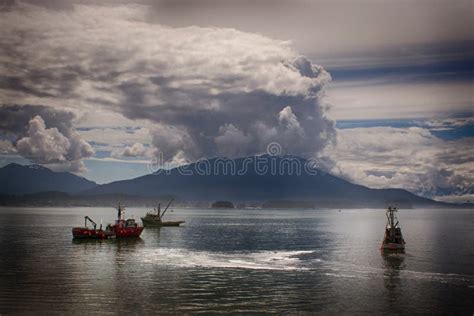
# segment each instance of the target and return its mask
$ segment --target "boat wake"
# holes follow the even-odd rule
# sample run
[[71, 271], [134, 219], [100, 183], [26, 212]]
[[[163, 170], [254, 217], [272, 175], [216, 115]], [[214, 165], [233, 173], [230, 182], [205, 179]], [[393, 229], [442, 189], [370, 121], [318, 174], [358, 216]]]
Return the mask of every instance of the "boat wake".
[[385, 279], [415, 280], [419, 281], [441, 283], [457, 285], [462, 285], [470, 287], [474, 284], [474, 275], [450, 273], [425, 272], [421, 271], [416, 271], [404, 269], [391, 269], [363, 266], [347, 263], [325, 261], [321, 268], [328, 270], [325, 274], [328, 276], [342, 278], [367, 279], [375, 279], [381, 277]]
[[248, 252], [218, 252], [196, 251], [179, 248], [160, 248], [152, 251], [144, 250], [136, 254], [138, 260], [145, 264], [185, 268], [210, 268], [267, 270], [320, 272], [329, 277], [357, 279], [394, 279], [417, 280], [427, 282], [437, 282], [469, 286], [474, 285], [474, 276], [470, 275], [413, 271], [404, 269], [390, 269], [357, 265], [346, 262], [331, 261], [320, 259], [318, 251], [270, 251]]
[[[147, 251], [140, 254], [140, 260], [144, 263], [163, 265], [168, 265], [186, 268], [198, 267], [219, 268], [253, 269], [258, 270], [309, 270], [303, 264], [302, 256], [310, 254], [314, 251], [273, 251], [224, 253], [200, 251], [192, 251], [184, 249], [162, 248], [151, 252]], [[312, 262], [317, 261], [320, 259], [313, 259]]]
[[474, 285], [474, 276], [472, 275], [461, 274], [451, 273], [445, 273], [425, 272], [413, 271], [405, 270], [401, 272], [401, 278], [413, 279], [417, 279], [425, 281], [438, 282], [452, 284], [468, 284], [469, 287]]

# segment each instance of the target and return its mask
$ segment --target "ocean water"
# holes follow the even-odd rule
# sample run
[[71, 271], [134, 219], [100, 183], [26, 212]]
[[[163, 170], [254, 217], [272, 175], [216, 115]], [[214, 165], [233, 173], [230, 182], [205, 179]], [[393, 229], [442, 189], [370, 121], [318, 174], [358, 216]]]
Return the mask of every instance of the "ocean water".
[[[178, 209], [166, 215], [169, 220], [186, 219], [183, 227], [146, 228], [139, 240], [72, 241], [71, 227], [84, 225], [83, 217], [89, 214], [98, 224], [112, 222], [116, 213], [113, 208], [0, 208], [0, 314], [41, 312], [46, 313], [203, 313], [215, 312], [256, 313], [287, 313], [291, 312], [405, 314], [474, 314], [474, 210], [400, 210], [398, 215], [406, 242], [406, 254], [382, 255], [379, 249], [385, 226], [385, 210], [230, 210]], [[142, 208], [130, 208], [126, 214], [137, 219], [147, 211]]]

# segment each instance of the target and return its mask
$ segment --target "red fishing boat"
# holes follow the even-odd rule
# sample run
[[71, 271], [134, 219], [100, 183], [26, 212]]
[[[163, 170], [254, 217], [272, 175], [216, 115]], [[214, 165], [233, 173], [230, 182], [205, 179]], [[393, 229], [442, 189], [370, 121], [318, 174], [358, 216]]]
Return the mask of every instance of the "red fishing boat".
[[118, 213], [117, 219], [113, 226], [109, 225], [114, 231], [117, 238], [126, 237], [139, 237], [144, 228], [144, 227], [137, 224], [133, 218], [129, 219], [123, 219], [124, 209], [119, 203], [118, 209], [117, 207]]
[[[117, 219], [113, 225], [111, 224], [107, 225], [105, 230], [102, 229], [102, 223], [99, 229], [97, 229], [97, 225], [89, 216], [85, 216], [85, 227], [76, 227], [72, 229], [73, 238], [82, 239], [99, 239], [114, 238], [135, 237], [139, 237], [142, 231], [143, 231], [143, 227], [138, 225], [133, 218], [129, 219], [123, 219], [124, 212], [124, 208], [119, 204], [118, 209]], [[93, 228], [89, 228], [87, 225], [88, 221], [92, 223]]]
[[[105, 230], [102, 229], [102, 224], [101, 224], [99, 229], [97, 229], [97, 225], [89, 216], [85, 216], [84, 219], [85, 223], [84, 227], [76, 227], [72, 229], [72, 233], [74, 238], [87, 239], [103, 239], [110, 238], [114, 236], [114, 234], [113, 230], [109, 227]], [[88, 220], [93, 226], [93, 228], [89, 228], [87, 225]]]

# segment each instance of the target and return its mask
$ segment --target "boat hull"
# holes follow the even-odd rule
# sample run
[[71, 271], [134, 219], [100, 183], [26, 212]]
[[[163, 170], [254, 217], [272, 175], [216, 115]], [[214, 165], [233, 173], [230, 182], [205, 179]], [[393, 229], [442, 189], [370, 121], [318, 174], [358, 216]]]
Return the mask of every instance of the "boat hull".
[[405, 242], [400, 227], [392, 228], [391, 229], [392, 225], [388, 225], [386, 229], [384, 237], [382, 241], [381, 249], [384, 251], [404, 251], [405, 247]]
[[185, 221], [164, 221], [146, 218], [147, 217], [142, 217], [141, 219], [144, 227], [155, 227], [172, 226], [176, 227], [183, 223], [185, 223]]
[[166, 221], [161, 223], [161, 226], [178, 226], [183, 223], [185, 223], [185, 221]]
[[82, 227], [77, 227], [72, 229], [73, 238], [78, 239], [104, 239], [111, 238], [115, 235], [111, 232], [110, 232], [102, 230], [91, 229]]
[[404, 251], [405, 247], [405, 245], [404, 244], [390, 243], [383, 243], [381, 247], [381, 250], [386, 251]]
[[143, 231], [144, 227], [126, 227], [114, 226], [112, 231], [106, 230], [100, 230], [92, 229], [81, 227], [77, 227], [72, 229], [73, 239], [99, 239], [118, 238], [122, 238], [139, 237]]
[[135, 237], [139, 237], [142, 232], [144, 228], [145, 227], [125, 227], [115, 226], [114, 228], [115, 236], [118, 238]]

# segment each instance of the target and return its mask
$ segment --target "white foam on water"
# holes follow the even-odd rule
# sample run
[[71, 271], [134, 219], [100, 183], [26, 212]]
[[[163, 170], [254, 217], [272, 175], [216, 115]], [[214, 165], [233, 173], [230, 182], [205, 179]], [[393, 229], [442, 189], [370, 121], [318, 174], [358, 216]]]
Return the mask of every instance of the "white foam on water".
[[[184, 249], [168, 248], [161, 248], [159, 249], [144, 251], [139, 254], [140, 259], [143, 263], [174, 266], [186, 268], [199, 267], [224, 268], [231, 268], [265, 270], [309, 270], [302, 265], [302, 261], [299, 256], [312, 253], [314, 251], [273, 251], [222, 253], [220, 252], [194, 251]], [[312, 258], [311, 262], [317, 262], [321, 260]]]
[[408, 278], [425, 280], [430, 281], [436, 281], [446, 283], [465, 283], [474, 284], [474, 276], [470, 275], [450, 273], [445, 273], [425, 272], [405, 270], [401, 270], [401, 275]]
[[324, 274], [332, 277], [343, 278], [362, 279], [367, 279], [367, 277], [360, 275], [340, 274], [342, 273], [330, 273], [328, 272]]
[[324, 267], [332, 271], [324, 274], [331, 277], [352, 278], [363, 278], [367, 279], [379, 277], [387, 278], [396, 278], [412, 280], [416, 280], [434, 282], [453, 284], [467, 285], [470, 287], [474, 282], [474, 275], [450, 273], [426, 272], [401, 269], [392, 269], [364, 266], [347, 263], [326, 261]]
[[138, 260], [145, 264], [150, 264], [186, 268], [195, 268], [200, 267], [209, 268], [267, 270], [300, 271], [326, 270], [325, 275], [332, 277], [357, 279], [388, 278], [416, 279], [426, 281], [468, 285], [470, 288], [474, 282], [474, 276], [458, 274], [423, 272], [406, 270], [402, 269], [392, 271], [397, 272], [393, 275], [386, 275], [387, 269], [374, 267], [356, 265], [348, 263], [324, 261], [306, 255], [315, 253], [315, 251], [270, 251], [248, 252], [220, 252], [198, 251], [176, 248], [160, 248], [152, 250], [143, 250], [135, 254]]

